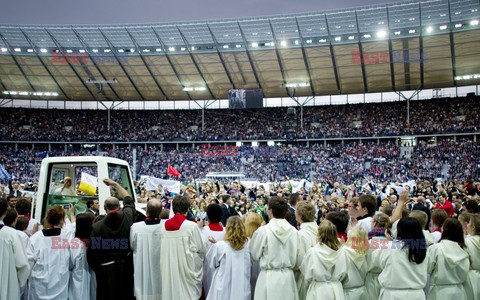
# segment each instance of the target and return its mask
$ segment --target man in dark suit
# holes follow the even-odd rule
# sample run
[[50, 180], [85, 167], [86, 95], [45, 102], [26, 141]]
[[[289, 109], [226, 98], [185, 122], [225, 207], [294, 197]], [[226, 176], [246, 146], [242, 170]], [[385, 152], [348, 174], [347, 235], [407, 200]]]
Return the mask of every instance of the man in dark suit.
[[10, 179], [9, 184], [9, 196], [11, 196], [17, 198], [22, 197], [22, 194], [20, 190], [19, 191], [20, 186], [18, 182], [17, 181], [13, 182]]
[[86, 202], [87, 208], [87, 213], [90, 213], [94, 215], [95, 217], [99, 215], [99, 201], [96, 199], [92, 200], [87, 200], [87, 204]]
[[302, 199], [299, 193], [294, 193], [290, 195], [288, 203], [289, 209], [289, 210], [286, 216], [286, 220], [295, 228], [297, 229], [297, 223], [295, 213], [296, 208], [297, 204]]
[[239, 215], [238, 214], [233, 206], [233, 201], [230, 195], [226, 194], [227, 195], [222, 195], [221, 198], [223, 202], [221, 205], [222, 211], [222, 217], [221, 222], [225, 228], [227, 221], [227, 220], [230, 216], [237, 215]]
[[[104, 206], [107, 213], [106, 217], [93, 225], [90, 241], [87, 251], [87, 260], [90, 266], [96, 272], [97, 288], [97, 300], [112, 299], [134, 299], [133, 292], [134, 277], [133, 260], [129, 237], [130, 235], [130, 228], [134, 221], [135, 212], [134, 201], [123, 187], [117, 183], [109, 179], [103, 179], [104, 184], [116, 190], [118, 198], [114, 197], [110, 197], [105, 200]], [[119, 198], [123, 200], [123, 209], [120, 208]]]

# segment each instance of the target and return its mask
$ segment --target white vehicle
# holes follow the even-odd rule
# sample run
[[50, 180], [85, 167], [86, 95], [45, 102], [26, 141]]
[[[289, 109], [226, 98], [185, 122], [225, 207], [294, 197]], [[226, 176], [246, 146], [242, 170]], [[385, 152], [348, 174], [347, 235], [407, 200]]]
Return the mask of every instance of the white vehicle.
[[[54, 205], [60, 205], [67, 209], [69, 204], [73, 204], [75, 211], [75, 215], [87, 212], [87, 200], [98, 200], [99, 204], [100, 214], [105, 214], [104, 205], [104, 201], [111, 196], [115, 196], [115, 192], [102, 182], [105, 178], [112, 179], [120, 184], [136, 202], [138, 220], [144, 218], [145, 214], [145, 205], [137, 204], [136, 196], [129, 166], [127, 162], [122, 160], [108, 157], [98, 156], [71, 156], [69, 157], [52, 157], [43, 159], [41, 164], [36, 202], [33, 208], [33, 217], [38, 220], [42, 220], [50, 207]], [[83, 193], [77, 190], [81, 179], [81, 173], [86, 173], [97, 178], [97, 187], [96, 192], [89, 194]], [[76, 196], [68, 193], [63, 193], [64, 181], [65, 177], [70, 177], [72, 190], [76, 192]]]

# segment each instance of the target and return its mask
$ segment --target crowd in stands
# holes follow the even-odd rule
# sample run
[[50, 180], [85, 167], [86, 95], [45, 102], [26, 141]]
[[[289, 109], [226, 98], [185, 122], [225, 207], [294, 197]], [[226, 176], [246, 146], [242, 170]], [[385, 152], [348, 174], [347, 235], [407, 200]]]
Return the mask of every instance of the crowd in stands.
[[119, 147], [99, 153], [98, 151], [73, 149], [66, 152], [60, 151], [33, 150], [29, 148], [14, 149], [11, 145], [0, 146], [0, 164], [20, 182], [37, 182], [41, 159], [46, 156], [67, 156], [104, 155], [125, 160], [136, 170], [138, 175], [145, 175], [167, 179], [167, 166], [171, 163], [181, 174], [180, 181], [191, 181], [205, 177], [210, 172], [240, 172], [248, 178], [254, 178], [262, 182], [272, 181], [297, 180], [311, 177], [321, 182], [338, 181], [349, 183], [364, 179], [382, 182], [391, 181], [405, 181], [409, 179], [418, 179], [445, 178], [463, 180], [470, 176], [476, 178], [480, 177], [480, 142], [463, 139], [456, 141], [444, 140], [432, 145], [424, 141], [419, 141], [409, 158], [400, 156], [400, 147], [391, 142], [372, 142], [336, 144], [327, 145], [319, 144], [278, 146], [240, 147], [236, 156], [205, 156], [200, 147], [194, 149], [190, 146], [177, 149], [164, 148], [162, 152], [158, 146], [136, 147], [136, 156], [137, 166], [133, 167], [133, 151], [127, 147]]
[[[286, 139], [286, 130], [287, 108], [271, 108], [238, 110], [222, 109], [206, 109], [205, 114], [205, 126], [202, 130], [202, 110], [150, 110], [146, 111], [118, 110], [111, 110], [111, 128], [109, 132], [107, 111], [97, 110], [73, 110], [0, 108], [0, 116], [4, 125], [0, 130], [0, 141], [128, 141], [132, 142], [149, 141], [178, 141]], [[480, 113], [479, 99], [449, 98], [415, 101], [410, 101], [410, 124], [407, 124], [407, 110], [405, 101], [361, 104], [318, 106], [304, 107], [304, 128], [300, 128], [300, 113], [297, 108], [296, 120], [298, 124], [296, 138], [303, 139], [350, 137], [366, 137], [475, 132], [479, 130], [477, 118]]]
[[[90, 203], [86, 212], [77, 213], [72, 205], [67, 209], [61, 206], [49, 207], [43, 223], [30, 216], [32, 200], [15, 194], [19, 184], [11, 183], [5, 199], [0, 195], [0, 249], [4, 259], [0, 260], [0, 280], [11, 283], [2, 288], [1, 299], [139, 299], [231, 299], [235, 300], [320, 299], [399, 299], [408, 294], [411, 299], [446, 300], [454, 296], [460, 300], [480, 300], [480, 184], [469, 177], [465, 181], [442, 183], [431, 180], [418, 180], [415, 184], [387, 186], [371, 182], [361, 188], [336, 182], [322, 185], [316, 182], [308, 188], [302, 187], [294, 192], [291, 186], [277, 184], [266, 189], [263, 185], [248, 188], [237, 182], [213, 182], [183, 185], [179, 195], [169, 194], [161, 185], [146, 195], [140, 195], [139, 202], [146, 202], [146, 219], [136, 217], [133, 200], [121, 185], [107, 178], [100, 183], [111, 187], [117, 197], [101, 199], [105, 209], [100, 211], [98, 204]], [[124, 200], [122, 209], [119, 200]]]

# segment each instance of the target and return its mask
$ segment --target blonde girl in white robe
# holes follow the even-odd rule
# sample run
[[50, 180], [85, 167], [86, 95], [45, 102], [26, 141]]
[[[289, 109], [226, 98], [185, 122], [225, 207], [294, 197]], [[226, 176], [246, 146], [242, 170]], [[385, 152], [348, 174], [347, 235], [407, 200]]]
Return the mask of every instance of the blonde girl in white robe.
[[470, 263], [470, 269], [467, 280], [465, 284], [465, 288], [467, 295], [467, 299], [476, 300], [480, 300], [480, 214], [476, 214], [471, 216], [470, 220], [467, 226], [467, 230], [469, 234], [465, 239], [466, 249], [469, 255]]
[[335, 225], [329, 221], [323, 220], [318, 229], [318, 243], [313, 247], [309, 249], [300, 267], [300, 269], [308, 286], [306, 300], [315, 300], [319, 299], [326, 300], [343, 300], [345, 299], [341, 281], [346, 276], [347, 270], [346, 260], [344, 255], [340, 255], [338, 250], [341, 246], [337, 236], [337, 231]]
[[345, 245], [339, 250], [341, 255], [345, 256], [345, 258], [348, 268], [345, 278], [343, 278], [342, 283], [344, 294], [346, 300], [367, 300], [367, 294], [365, 286], [365, 280], [368, 269], [367, 261], [368, 247], [368, 236], [366, 232], [362, 227], [356, 226], [349, 232], [349, 236]]
[[[315, 208], [312, 204], [305, 201], [301, 201], [298, 205], [295, 211], [295, 216], [300, 228], [299, 232], [299, 256], [303, 258], [306, 252], [316, 244], [317, 240], [318, 225], [315, 221], [315, 215], [316, 213]], [[306, 297], [307, 289], [308, 287], [300, 270], [295, 270], [295, 278], [299, 295], [299, 299], [304, 300]]]
[[210, 288], [207, 294], [207, 300], [221, 300], [225, 299], [236, 300], [250, 300], [251, 296], [250, 281], [250, 271], [251, 266], [248, 239], [245, 232], [245, 227], [240, 217], [236, 216], [228, 217], [224, 240], [217, 242], [210, 247], [206, 255], [206, 263], [209, 269], [214, 270], [213, 276]]
[[438, 244], [433, 245], [428, 248], [428, 256], [429, 262], [428, 271], [431, 276], [430, 286], [427, 300], [448, 300], [452, 299], [459, 300], [467, 300], [467, 296], [465, 290], [464, 285], [467, 279], [470, 265], [468, 253], [465, 250], [465, 245], [463, 231], [461, 223], [455, 219], [449, 218], [443, 223], [441, 240]]
[[397, 239], [392, 242], [390, 248], [386, 249], [378, 249], [373, 251], [371, 259], [372, 265], [381, 269], [378, 279], [381, 286], [381, 291], [378, 299], [383, 300], [398, 300], [411, 299], [420, 300], [425, 299], [425, 293], [423, 289], [427, 283], [427, 270], [428, 266], [427, 249], [427, 242], [423, 234], [421, 225], [416, 219], [407, 217], [399, 220], [397, 227]]

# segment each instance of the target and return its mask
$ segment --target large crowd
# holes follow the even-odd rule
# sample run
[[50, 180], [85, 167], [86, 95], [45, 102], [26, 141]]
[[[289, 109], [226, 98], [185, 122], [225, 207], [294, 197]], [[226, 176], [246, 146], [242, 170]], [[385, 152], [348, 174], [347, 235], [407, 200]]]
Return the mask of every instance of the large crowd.
[[248, 300], [307, 299], [399, 299], [409, 295], [411, 299], [448, 300], [453, 296], [461, 300], [480, 299], [480, 183], [469, 176], [465, 181], [443, 183], [433, 180], [419, 180], [403, 184], [398, 183], [386, 185], [371, 181], [362, 186], [349, 185], [336, 182], [299, 187], [295, 192], [290, 185], [255, 186], [247, 187], [236, 181], [183, 184], [179, 194], [173, 196], [160, 185], [146, 195], [139, 195], [138, 202], [146, 202], [146, 219], [135, 212], [135, 203], [123, 187], [108, 178], [99, 183], [109, 185], [116, 197], [101, 199], [105, 210], [100, 210], [98, 201], [90, 201], [85, 212], [79, 213], [72, 207], [50, 206], [41, 221], [32, 218], [32, 200], [22, 195], [18, 182], [13, 181], [1, 191], [0, 200], [0, 280], [9, 283], [2, 286], [1, 299], [234, 299]]
[[[202, 128], [202, 110], [151, 110], [147, 111], [123, 110], [112, 110], [110, 132], [108, 128], [108, 113], [104, 110], [75, 110], [0, 108], [0, 117], [4, 123], [0, 131], [0, 141], [128, 141], [132, 142], [151, 141], [194, 141], [286, 139], [287, 108], [271, 108], [238, 110], [222, 109], [205, 109], [205, 124]], [[365, 137], [474, 132], [479, 130], [476, 119], [480, 112], [477, 98], [449, 98], [441, 99], [410, 101], [410, 121], [407, 125], [407, 106], [405, 101], [378, 103], [318, 106], [304, 106], [304, 125], [302, 130], [300, 124], [300, 113], [297, 108], [296, 123], [296, 139], [308, 138]]]
[[103, 155], [126, 160], [137, 173], [138, 177], [144, 175], [167, 179], [167, 165], [172, 165], [181, 173], [180, 181], [191, 181], [204, 178], [210, 172], [239, 172], [249, 178], [264, 182], [270, 181], [299, 180], [306, 178], [323, 182], [339, 181], [349, 183], [358, 180], [371, 179], [382, 182], [391, 181], [405, 181], [409, 179], [424, 179], [439, 178], [464, 180], [470, 176], [476, 178], [480, 177], [480, 142], [463, 139], [457, 141], [445, 140], [432, 144], [420, 140], [408, 158], [401, 155], [399, 146], [392, 142], [370, 142], [323, 145], [323, 144], [248, 147], [244, 146], [239, 148], [236, 156], [206, 156], [200, 147], [165, 148], [161, 151], [160, 146], [136, 147], [137, 166], [133, 167], [133, 149], [119, 147], [101, 152], [94, 150], [78, 149], [46, 151], [41, 149], [21, 148], [17, 150], [11, 145], [0, 146], [0, 163], [13, 177], [22, 182], [37, 182], [41, 158], [48, 156], [70, 156]]

